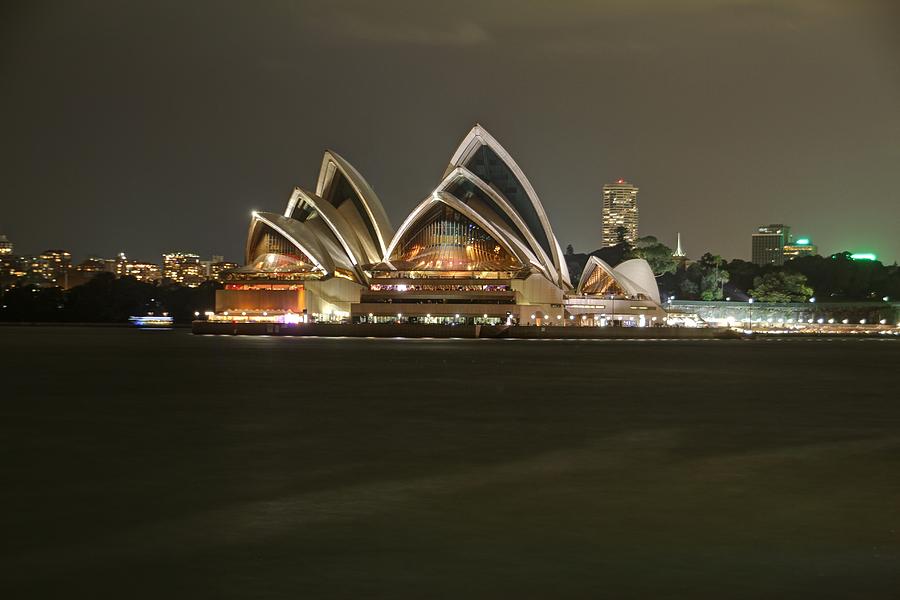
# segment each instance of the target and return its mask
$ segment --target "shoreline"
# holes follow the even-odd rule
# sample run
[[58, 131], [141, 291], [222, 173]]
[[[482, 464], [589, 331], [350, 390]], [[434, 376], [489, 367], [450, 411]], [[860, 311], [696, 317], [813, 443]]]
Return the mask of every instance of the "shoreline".
[[289, 325], [266, 323], [225, 323], [200, 320], [189, 323], [176, 323], [169, 327], [137, 327], [130, 323], [78, 322], [0, 322], [0, 328], [48, 328], [52, 327], [151, 330], [189, 330], [197, 335], [375, 338], [434, 339], [546, 339], [567, 340], [613, 339], [630, 340], [775, 339], [782, 338], [797, 340], [806, 339], [892, 339], [897, 336], [891, 331], [849, 331], [827, 332], [779, 331], [756, 331], [749, 333], [727, 328], [715, 328], [653, 327], [639, 328], [605, 327], [514, 326], [397, 324], [352, 324], [316, 323]]
[[723, 328], [613, 328], [542, 326], [435, 325], [423, 324], [333, 324], [319, 323], [288, 325], [273, 323], [229, 323], [202, 321], [193, 321], [192, 332], [198, 335], [260, 335], [316, 337], [401, 338], [523, 339], [740, 339], [743, 335], [732, 330]]

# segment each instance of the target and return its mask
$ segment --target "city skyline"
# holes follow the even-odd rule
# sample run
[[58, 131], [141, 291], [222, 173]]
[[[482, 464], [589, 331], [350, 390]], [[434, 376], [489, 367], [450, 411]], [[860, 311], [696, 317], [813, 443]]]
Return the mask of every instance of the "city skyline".
[[[8, 46], [0, 71], [10, 90], [0, 100], [7, 122], [2, 166], [8, 201], [0, 215], [0, 229], [26, 254], [64, 246], [79, 255], [127, 253], [146, 259], [175, 248], [240, 257], [239, 235], [249, 212], [277, 201], [312, 174], [308, 166], [329, 147], [365, 171], [394, 223], [424, 196], [454, 142], [434, 144], [479, 121], [518, 149], [518, 159], [556, 219], [559, 241], [587, 252], [596, 248], [598, 222], [582, 215], [599, 213], [602, 184], [622, 178], [640, 183], [642, 231], [672, 245], [679, 230], [693, 249], [749, 260], [745, 234], [760, 223], [785, 222], [815, 238], [823, 254], [846, 250], [875, 253], [889, 263], [900, 257], [897, 211], [900, 82], [895, 63], [897, 7], [891, 3], [799, 1], [736, 6], [723, 0], [703, 0], [684, 5], [652, 1], [637, 3], [573, 3], [549, 13], [529, 4], [512, 14], [499, 3], [457, 3], [452, 7], [426, 7], [396, 1], [349, 10], [306, 3], [270, 4], [264, 12], [195, 2], [185, 11], [149, 6], [67, 4], [46, 15], [29, 2], [6, 9], [4, 38]], [[212, 12], [218, 17], [202, 48], [196, 45], [196, 31], [207, 27]], [[461, 63], [467, 86], [446, 85]], [[31, 207], [39, 201], [56, 217], [51, 219]], [[324, 93], [344, 86], [354, 94]]]

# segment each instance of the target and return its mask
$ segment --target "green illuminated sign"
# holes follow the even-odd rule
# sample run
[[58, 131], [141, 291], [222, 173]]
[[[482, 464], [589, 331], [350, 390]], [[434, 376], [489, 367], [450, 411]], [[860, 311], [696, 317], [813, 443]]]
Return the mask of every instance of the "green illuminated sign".
[[876, 261], [878, 256], [872, 253], [854, 253], [849, 257], [853, 260], [857, 260]]
[[799, 245], [809, 245], [811, 241], [807, 238], [801, 238], [796, 240], [796, 244]]

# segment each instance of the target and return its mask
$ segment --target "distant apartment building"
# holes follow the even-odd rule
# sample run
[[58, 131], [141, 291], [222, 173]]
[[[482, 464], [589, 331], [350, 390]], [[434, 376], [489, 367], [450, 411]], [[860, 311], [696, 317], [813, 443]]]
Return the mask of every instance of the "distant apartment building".
[[130, 276], [140, 281], [152, 283], [162, 279], [162, 270], [158, 264], [139, 261], [126, 261], [124, 269], [124, 276]]
[[163, 278], [163, 271], [160, 265], [143, 261], [128, 259], [124, 252], [120, 252], [114, 260], [114, 271], [117, 277], [129, 276], [133, 277], [139, 281], [150, 282], [155, 282]]
[[163, 254], [163, 278], [167, 280], [191, 287], [196, 287], [206, 279], [200, 260], [199, 255], [191, 253], [177, 252]]
[[112, 271], [108, 268], [107, 259], [104, 259], [92, 256], [87, 258], [75, 267], [76, 271], [87, 273], [98, 273], [107, 271], [114, 272], [114, 264]]
[[54, 249], [56, 250], [47, 250], [37, 257], [32, 260], [31, 269], [32, 274], [38, 276], [46, 285], [59, 286], [67, 289], [69, 286], [68, 276], [71, 269], [71, 253], [65, 250]]
[[776, 265], [780, 266], [784, 264], [784, 247], [790, 243], [790, 227], [780, 224], [772, 224], [767, 226], [760, 226], [752, 236], [751, 261], [758, 265]]
[[636, 200], [639, 189], [622, 178], [614, 182], [603, 186], [602, 229], [602, 247], [614, 246], [624, 240], [630, 243], [634, 243], [638, 236], [638, 209]]
[[0, 254], [0, 285], [4, 289], [16, 286], [28, 273], [28, 266], [30, 263], [30, 259], [10, 254]]
[[814, 256], [818, 254], [817, 246], [811, 242], [810, 238], [799, 238], [784, 246], [783, 252], [785, 260], [790, 260], [801, 257], [810, 256]]
[[14, 247], [12, 242], [8, 239], [6, 235], [0, 234], [0, 256], [8, 256], [14, 254]]
[[208, 280], [214, 280], [220, 282], [224, 282], [223, 275], [227, 272], [239, 268], [239, 264], [222, 260], [218, 260], [210, 264], [207, 276]]

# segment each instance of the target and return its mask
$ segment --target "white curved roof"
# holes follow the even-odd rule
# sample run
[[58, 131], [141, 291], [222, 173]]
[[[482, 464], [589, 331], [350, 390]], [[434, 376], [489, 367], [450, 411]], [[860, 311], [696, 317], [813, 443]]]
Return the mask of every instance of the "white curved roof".
[[637, 291], [654, 300], [658, 305], [660, 302], [660, 295], [656, 279], [648, 262], [643, 259], [630, 259], [619, 264], [613, 270], [619, 280], [626, 279]]
[[[458, 167], [465, 167], [469, 161], [482, 146], [486, 146], [492, 150], [511, 172], [528, 198], [539, 220], [542, 235], [547, 239], [549, 254], [547, 266], [549, 271], [559, 275], [554, 282], [566, 288], [572, 287], [567, 267], [559, 244], [554, 235], [547, 215], [533, 187], [522, 170], [502, 145], [481, 126], [476, 124], [463, 140], [455, 152], [445, 173], [445, 177]], [[531, 231], [532, 237], [537, 239], [536, 232]], [[547, 252], [542, 252], [543, 256], [547, 256]]]
[[659, 305], [660, 297], [656, 280], [648, 263], [643, 259], [632, 259], [624, 262], [614, 268], [601, 259], [595, 256], [590, 256], [584, 268], [576, 292], [583, 295], [585, 284], [596, 269], [602, 269], [629, 295], [642, 295], [651, 299]]
[[586, 284], [596, 269], [600, 269], [604, 271], [615, 280], [616, 278], [612, 268], [604, 261], [595, 256], [590, 256], [582, 272], [576, 291], [577, 294], [581, 294], [585, 293], [584, 289]]
[[[321, 219], [329, 229], [336, 240], [345, 251], [352, 264], [356, 265], [368, 259], [354, 230], [340, 213], [331, 204], [301, 188], [297, 187], [294, 193], [299, 199], [299, 206], [300, 210], [308, 206], [313, 215]], [[296, 208], [291, 210], [291, 214], [284, 215], [290, 218], [295, 213]], [[309, 218], [299, 219], [306, 222]], [[291, 209], [290, 203], [287, 208]]]
[[266, 226], [275, 231], [293, 245], [312, 261], [316, 268], [327, 274], [332, 274], [337, 267], [349, 271], [354, 271], [354, 266], [338, 245], [330, 237], [325, 222], [318, 223], [302, 222], [276, 213], [266, 212], [256, 212], [253, 216], [248, 234], [246, 263], [251, 263], [256, 257], [250, 255], [258, 237]]
[[[364, 210], [362, 211], [355, 210], [360, 221], [366, 227], [361, 227], [357, 224], [350, 221], [360, 239], [369, 238], [370, 244], [379, 250], [376, 254], [383, 255], [393, 235], [393, 230], [383, 206], [374, 190], [356, 169], [342, 157], [335, 152], [328, 150], [324, 153], [316, 188], [316, 196], [323, 198], [329, 198], [331, 187], [334, 183], [336, 173], [340, 173], [350, 184], [358, 198]], [[373, 240], [370, 231], [370, 227], [375, 234]]]
[[559, 274], [554, 265], [552, 260], [544, 251], [520, 215], [510, 203], [507, 198], [465, 167], [456, 167], [446, 175], [435, 191], [445, 191], [452, 194], [450, 190], [459, 178], [465, 179], [486, 195], [496, 208], [490, 206], [486, 207], [501, 219], [491, 219], [497, 226], [503, 229], [510, 241], [515, 242], [526, 249], [531, 257], [529, 262], [537, 267], [549, 279], [558, 285], [559, 279]]

